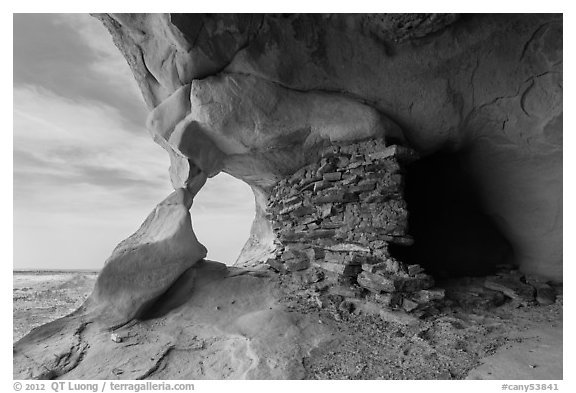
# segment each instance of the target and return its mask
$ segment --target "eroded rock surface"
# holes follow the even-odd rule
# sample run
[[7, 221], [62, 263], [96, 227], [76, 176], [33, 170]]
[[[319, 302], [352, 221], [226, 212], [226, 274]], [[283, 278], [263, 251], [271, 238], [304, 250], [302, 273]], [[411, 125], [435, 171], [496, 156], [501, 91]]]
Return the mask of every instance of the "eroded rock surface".
[[[152, 312], [133, 322], [111, 331], [104, 321], [82, 308], [71, 315], [37, 328], [18, 342], [14, 349], [14, 379], [105, 379], [110, 380], [171, 379], [406, 379], [521, 378], [562, 379], [562, 305], [516, 307], [513, 303], [487, 310], [476, 307], [469, 314], [454, 306], [445, 308], [439, 314], [423, 320], [335, 294], [319, 291], [292, 281], [293, 276], [240, 269], [205, 260], [188, 269], [157, 302]], [[111, 340], [111, 332], [122, 338], [117, 342]], [[537, 367], [534, 374], [527, 364]], [[504, 366], [494, 372], [495, 364]], [[475, 371], [481, 361], [486, 364]]]

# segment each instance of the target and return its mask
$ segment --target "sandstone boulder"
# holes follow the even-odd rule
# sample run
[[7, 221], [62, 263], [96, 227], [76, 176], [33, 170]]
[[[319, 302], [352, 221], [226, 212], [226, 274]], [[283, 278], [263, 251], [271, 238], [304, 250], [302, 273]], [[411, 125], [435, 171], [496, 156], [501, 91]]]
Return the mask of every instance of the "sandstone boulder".
[[93, 292], [86, 304], [88, 309], [101, 315], [101, 319], [111, 324], [120, 324], [140, 315], [158, 297], [163, 294], [182, 273], [206, 256], [207, 250], [196, 238], [192, 228], [189, 210], [192, 204], [192, 196], [186, 189], [178, 189], [157, 205], [137, 231], [118, 245], [108, 259], [98, 278]]

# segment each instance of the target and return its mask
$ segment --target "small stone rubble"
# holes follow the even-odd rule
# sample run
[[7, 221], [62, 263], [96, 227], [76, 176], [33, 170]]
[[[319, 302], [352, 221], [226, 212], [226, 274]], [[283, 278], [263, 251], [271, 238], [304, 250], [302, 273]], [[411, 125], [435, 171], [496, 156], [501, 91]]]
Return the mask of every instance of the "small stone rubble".
[[538, 276], [523, 273], [511, 265], [498, 265], [494, 274], [486, 277], [460, 277], [443, 281], [442, 285], [446, 291], [446, 304], [454, 304], [466, 309], [488, 309], [500, 306], [507, 302], [521, 306], [533, 306], [537, 305], [548, 306], [557, 303], [562, 303], [562, 286]]
[[435, 280], [418, 265], [407, 265], [390, 256], [388, 244], [411, 245], [414, 240], [407, 234], [408, 214], [403, 195], [403, 165], [416, 159], [416, 153], [410, 149], [396, 145], [386, 146], [383, 140], [370, 140], [353, 144], [338, 146], [329, 146], [320, 152], [320, 160], [300, 169], [291, 176], [280, 181], [273, 189], [268, 204], [268, 218], [272, 221], [278, 249], [277, 257], [266, 262], [278, 272], [299, 272], [304, 274], [308, 283], [327, 282], [331, 288], [392, 308], [402, 308], [408, 312], [425, 308], [444, 298], [444, 289], [433, 288]]
[[513, 301], [523, 305], [528, 305], [536, 303], [543, 305], [550, 305], [555, 303], [556, 299], [556, 289], [552, 286], [544, 279], [540, 277], [523, 273], [511, 266], [504, 266], [499, 268], [495, 275], [486, 277], [484, 282], [484, 286], [489, 289], [500, 292]]

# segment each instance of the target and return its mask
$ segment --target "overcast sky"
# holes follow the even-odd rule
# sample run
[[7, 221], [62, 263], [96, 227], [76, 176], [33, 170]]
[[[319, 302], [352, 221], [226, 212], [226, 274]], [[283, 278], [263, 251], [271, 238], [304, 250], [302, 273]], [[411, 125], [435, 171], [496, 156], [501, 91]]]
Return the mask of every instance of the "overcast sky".
[[[144, 126], [147, 111], [129, 68], [105, 30], [96, 19], [84, 14], [14, 14], [13, 102], [14, 114], [13, 146], [14, 160], [14, 268], [69, 268], [100, 269], [115, 245], [135, 231], [152, 209], [172, 191], [167, 170], [169, 163], [167, 154], [151, 140]], [[254, 212], [253, 194], [247, 185], [225, 174], [221, 174], [210, 180], [194, 201], [192, 212], [193, 226], [198, 238], [209, 249], [208, 258], [232, 264], [248, 236]]]

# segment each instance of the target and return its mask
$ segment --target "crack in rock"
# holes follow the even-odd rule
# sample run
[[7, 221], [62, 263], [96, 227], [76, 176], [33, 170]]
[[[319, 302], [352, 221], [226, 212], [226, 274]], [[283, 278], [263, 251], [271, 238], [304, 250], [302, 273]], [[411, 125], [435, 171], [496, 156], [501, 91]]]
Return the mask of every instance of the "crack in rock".
[[[70, 347], [69, 351], [59, 354], [54, 354], [55, 358], [55, 363], [52, 367], [48, 367], [42, 363], [41, 365], [46, 371], [38, 375], [33, 377], [34, 379], [45, 380], [50, 380], [57, 379], [75, 369], [82, 361], [90, 345], [83, 340], [82, 334], [85, 329], [91, 322], [83, 322], [76, 330], [73, 335], [78, 341]], [[31, 360], [28, 356], [24, 356]]]
[[142, 380], [147, 378], [157, 371], [159, 371], [159, 369], [163, 361], [175, 347], [175, 344], [171, 344], [165, 348], [163, 352], [161, 352], [159, 357], [158, 358], [150, 368], [143, 374], [133, 379], [138, 380]]

